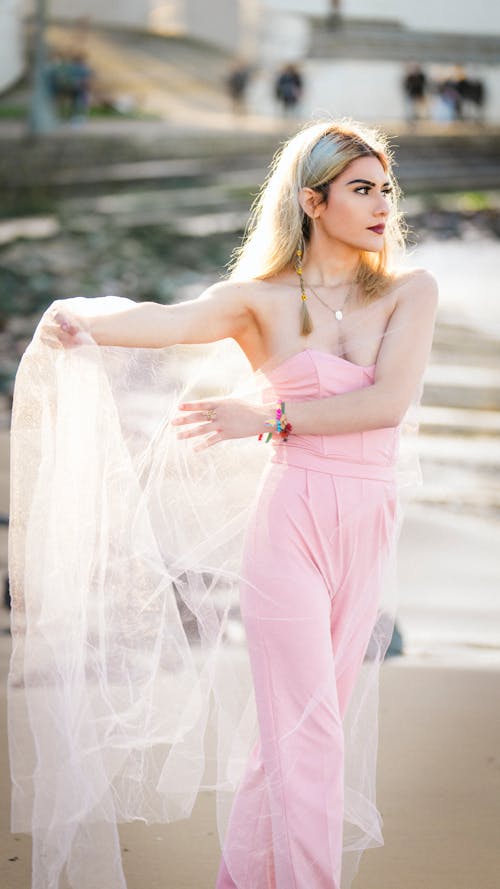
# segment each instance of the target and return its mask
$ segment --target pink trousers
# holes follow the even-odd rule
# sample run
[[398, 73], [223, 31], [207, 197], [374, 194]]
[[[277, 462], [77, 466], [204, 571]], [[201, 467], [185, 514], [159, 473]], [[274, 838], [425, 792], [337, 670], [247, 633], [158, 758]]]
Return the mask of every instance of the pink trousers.
[[344, 786], [344, 741], [343, 720], [376, 620], [383, 576], [395, 524], [396, 500], [395, 483], [383, 477], [359, 478], [274, 463], [269, 466], [247, 538], [241, 592], [241, 613], [246, 633], [256, 699], [259, 733], [233, 804], [215, 889], [340, 889], [343, 844]]

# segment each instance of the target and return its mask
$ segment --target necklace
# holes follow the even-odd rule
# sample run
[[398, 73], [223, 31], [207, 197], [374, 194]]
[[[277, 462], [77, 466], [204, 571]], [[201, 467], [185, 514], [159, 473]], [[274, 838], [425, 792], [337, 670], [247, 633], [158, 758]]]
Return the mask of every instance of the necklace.
[[334, 309], [323, 299], [319, 295], [311, 285], [308, 285], [309, 289], [321, 303], [335, 315], [336, 320], [340, 322], [343, 318], [343, 311], [353, 292], [354, 287], [357, 282], [355, 278], [350, 282], [350, 285], [340, 309]]
[[[297, 260], [295, 268], [298, 275], [301, 289], [301, 295], [303, 311], [302, 324], [302, 333], [307, 334], [312, 330], [312, 326], [309, 314], [305, 305], [307, 298], [301, 265], [303, 252], [300, 247], [296, 252]], [[357, 282], [356, 276], [350, 283], [349, 289], [340, 308], [334, 309], [319, 296], [313, 288], [309, 285], [311, 291], [321, 303], [333, 313], [338, 322], [342, 321], [343, 317], [343, 310], [353, 292], [355, 286]]]

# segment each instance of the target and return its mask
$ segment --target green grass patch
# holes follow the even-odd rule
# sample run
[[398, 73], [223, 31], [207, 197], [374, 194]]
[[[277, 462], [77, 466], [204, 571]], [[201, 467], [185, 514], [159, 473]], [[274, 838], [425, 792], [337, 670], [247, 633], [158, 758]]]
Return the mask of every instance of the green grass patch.
[[16, 120], [23, 119], [27, 117], [28, 112], [26, 107], [22, 105], [6, 105], [0, 104], [0, 119], [7, 120]]
[[111, 107], [99, 106], [90, 108], [88, 115], [91, 119], [136, 120], [146, 121], [153, 120], [160, 120], [160, 117], [151, 113], [137, 111], [125, 112], [121, 112]]
[[467, 191], [469, 192], [464, 192], [457, 196], [457, 209], [465, 212], [487, 210], [491, 207], [491, 202], [489, 197], [485, 192]]

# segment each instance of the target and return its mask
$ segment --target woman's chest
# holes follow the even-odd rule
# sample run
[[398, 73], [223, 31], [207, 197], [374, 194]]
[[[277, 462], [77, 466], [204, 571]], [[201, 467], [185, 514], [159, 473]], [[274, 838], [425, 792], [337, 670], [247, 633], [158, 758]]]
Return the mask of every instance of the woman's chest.
[[276, 295], [266, 303], [261, 300], [256, 307], [257, 318], [261, 337], [264, 360], [293, 353], [306, 348], [316, 349], [339, 356], [353, 363], [366, 366], [375, 364], [394, 306], [394, 299], [384, 296], [364, 304], [359, 303], [342, 311], [342, 318], [338, 317], [338, 308], [333, 298], [329, 307], [323, 304], [312, 295], [307, 298], [307, 306], [312, 322], [312, 332], [306, 336], [301, 335], [301, 313], [302, 301], [299, 293], [295, 298], [288, 293]]

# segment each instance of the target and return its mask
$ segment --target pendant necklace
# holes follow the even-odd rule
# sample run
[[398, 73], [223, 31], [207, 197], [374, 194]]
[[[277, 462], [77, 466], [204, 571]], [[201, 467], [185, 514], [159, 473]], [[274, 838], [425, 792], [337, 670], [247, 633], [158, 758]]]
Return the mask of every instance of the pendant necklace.
[[337, 321], [343, 320], [343, 311], [352, 294], [354, 287], [356, 283], [356, 279], [353, 279], [350, 283], [350, 285], [341, 307], [340, 309], [334, 309], [323, 299], [319, 295], [311, 285], [308, 285], [309, 289], [322, 304], [333, 313]]
[[[302, 335], [308, 335], [312, 330], [312, 322], [308, 311], [306, 305], [307, 296], [303, 279], [301, 262], [302, 258], [302, 251], [300, 248], [296, 251], [297, 261], [295, 268], [299, 279], [301, 291], [302, 307], [302, 322], [301, 331]], [[319, 296], [313, 288], [309, 285], [311, 291], [322, 304], [334, 314], [335, 318], [338, 322], [342, 321], [344, 315], [343, 311], [354, 290], [354, 288], [357, 283], [356, 277], [351, 280], [348, 290], [341, 307], [336, 309], [332, 308], [328, 303]]]

